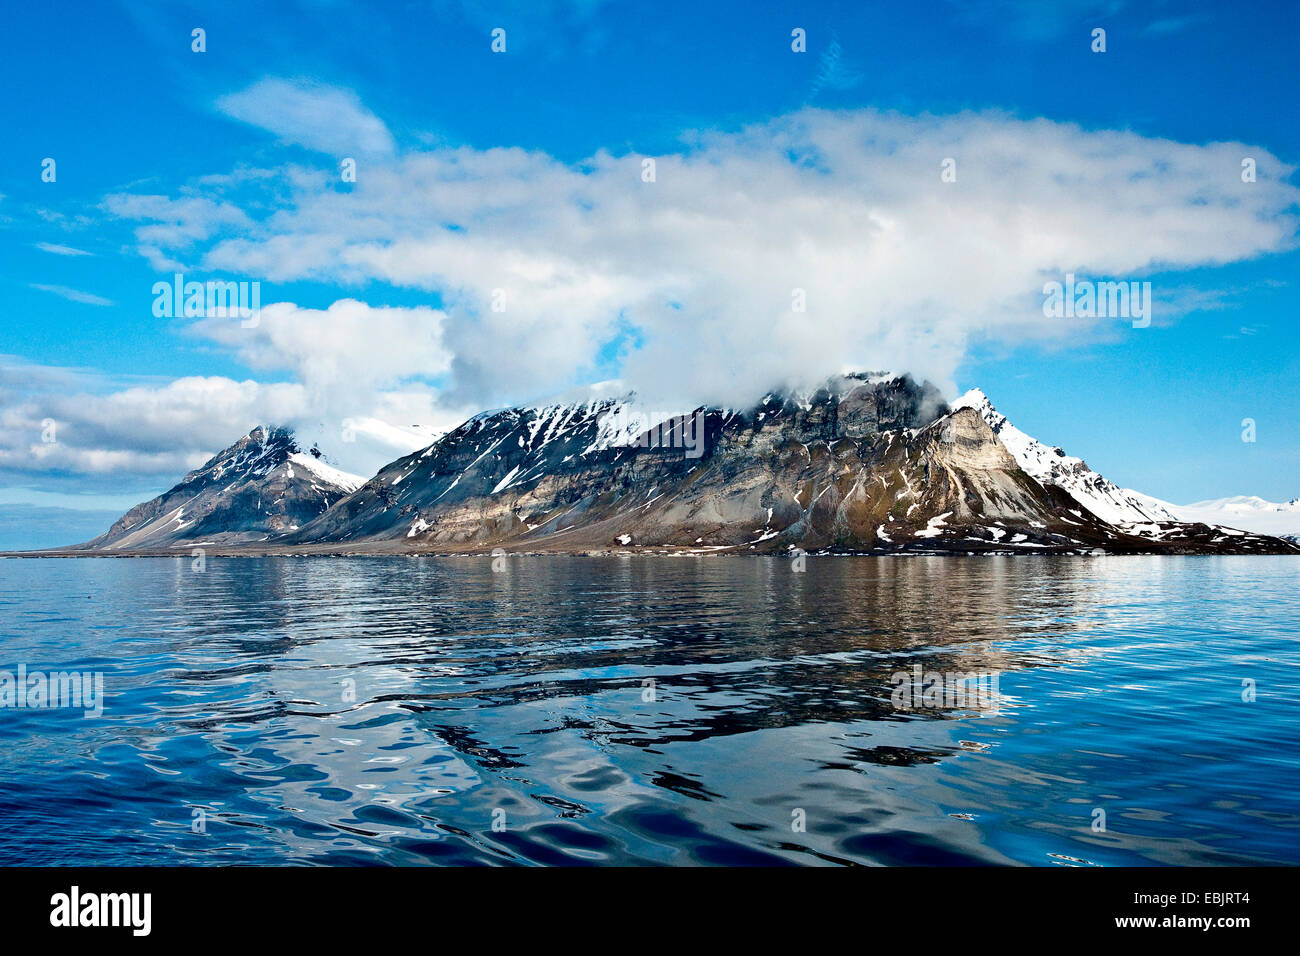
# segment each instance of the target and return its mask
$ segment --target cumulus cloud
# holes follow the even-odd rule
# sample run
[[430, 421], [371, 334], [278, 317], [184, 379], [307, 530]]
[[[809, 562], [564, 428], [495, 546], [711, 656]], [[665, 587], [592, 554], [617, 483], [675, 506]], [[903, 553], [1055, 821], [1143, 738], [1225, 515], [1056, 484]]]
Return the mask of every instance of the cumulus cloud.
[[216, 104], [218, 111], [232, 118], [271, 132], [284, 142], [339, 156], [390, 154], [395, 147], [392, 135], [381, 120], [365, 108], [354, 92], [306, 80], [268, 77], [241, 91], [221, 97]]
[[445, 312], [427, 307], [373, 307], [353, 299], [342, 299], [323, 309], [312, 309], [285, 302], [264, 306], [253, 329], [228, 318], [201, 318], [189, 325], [189, 333], [221, 346], [254, 371], [287, 374], [301, 388], [300, 409], [270, 419], [295, 427], [305, 445], [317, 441], [339, 466], [368, 476], [392, 459], [429, 443], [436, 435], [458, 424], [479, 409], [439, 402], [439, 384], [449, 370], [452, 356], [442, 341]]
[[430, 308], [372, 307], [354, 299], [340, 299], [324, 310], [302, 308], [286, 301], [262, 307], [256, 326], [249, 328], [228, 318], [200, 318], [189, 328], [192, 333], [224, 345], [251, 369], [291, 371], [295, 380], [307, 386], [309, 397], [318, 402], [341, 401], [345, 409], [370, 399], [374, 391], [414, 378], [430, 380], [449, 370], [451, 356], [442, 343], [443, 312]]
[[170, 485], [260, 422], [293, 426], [303, 447], [318, 444], [331, 464], [367, 477], [388, 461], [428, 444], [439, 433], [465, 419], [474, 410], [437, 405], [432, 381], [448, 369], [449, 355], [440, 344], [442, 312], [428, 308], [374, 308], [353, 300], [342, 300], [321, 311], [282, 302], [263, 307], [254, 329], [228, 318], [199, 318], [186, 328], [191, 335], [226, 349], [252, 369], [272, 375], [286, 371], [291, 381], [269, 383], [214, 376], [134, 383], [116, 382], [87, 370], [34, 365], [0, 355], [0, 478], [12, 484], [50, 488], [51, 478], [63, 490], [95, 489], [99, 493]]
[[[281, 283], [313, 281], [365, 291], [365, 297], [427, 295], [430, 305], [389, 307], [344, 297], [319, 310], [285, 302], [263, 306], [256, 327], [217, 317], [179, 321], [188, 335], [235, 358], [264, 382], [200, 376], [171, 382], [103, 383], [80, 371], [0, 365], [0, 476], [150, 477], [166, 485], [259, 422], [290, 423], [341, 467], [367, 475], [483, 407], [532, 399], [613, 373], [659, 408], [705, 402], [744, 404], [773, 386], [807, 384], [846, 367], [906, 370], [946, 387], [972, 341], [1073, 343], [1114, 329], [1114, 320], [1048, 319], [1042, 314], [1042, 285], [1068, 273], [1133, 281], [1157, 276], [1155, 326], [1172, 320], [1174, 310], [1217, 302], [1215, 289], [1183, 281], [1177, 271], [1238, 261], [1294, 247], [1299, 191], [1288, 182], [1294, 170], [1257, 145], [1192, 144], [992, 113], [927, 116], [807, 109], [736, 131], [690, 133], [677, 151], [656, 157], [600, 152], [576, 164], [518, 148], [441, 147], [398, 154], [383, 146], [349, 190], [339, 190], [334, 168], [218, 171], [174, 195], [117, 194], [104, 200], [107, 212], [135, 223], [139, 250], [161, 269], [185, 260], [210, 274]], [[367, 112], [349, 94], [342, 128], [365, 129]], [[1241, 182], [1241, 159], [1256, 160], [1257, 183]], [[58, 442], [40, 440], [46, 419], [58, 422]], [[312, 140], [276, 119], [283, 139]], [[956, 182], [941, 180], [941, 163], [955, 160]], [[320, 114], [299, 110], [295, 122], [316, 123]], [[642, 176], [646, 158], [654, 158], [653, 182]]]
[[185, 377], [163, 385], [135, 385], [103, 393], [93, 391], [99, 383], [75, 370], [11, 365], [0, 370], [0, 470], [11, 473], [124, 474], [131, 476], [167, 475], [175, 479], [235, 439], [257, 421], [299, 414], [306, 409], [302, 387], [295, 384], [264, 385], [251, 381], [238, 382], [224, 377]]
[[[565, 387], [621, 355], [621, 377], [641, 392], [668, 400], [742, 402], [775, 385], [813, 380], [843, 367], [906, 369], [946, 385], [972, 340], [1082, 340], [1106, 323], [1043, 317], [1042, 284], [1069, 271], [1098, 278], [1141, 279], [1154, 273], [1242, 260], [1294, 244], [1298, 190], [1286, 181], [1293, 170], [1262, 148], [1234, 143], [1192, 144], [992, 113], [913, 117], [881, 112], [806, 109], [737, 131], [693, 133], [675, 153], [656, 156], [654, 181], [643, 181], [643, 157], [602, 152], [574, 165], [522, 148], [441, 148], [409, 153], [367, 167], [351, 192], [340, 192], [328, 178], [295, 172], [275, 214], [213, 237], [201, 255], [205, 268], [281, 281], [378, 282], [435, 293], [441, 302], [439, 353], [451, 364], [447, 395], [458, 404], [498, 404]], [[1242, 183], [1239, 164], [1245, 155], [1257, 161], [1258, 182]], [[941, 162], [955, 160], [956, 182], [941, 181]]]

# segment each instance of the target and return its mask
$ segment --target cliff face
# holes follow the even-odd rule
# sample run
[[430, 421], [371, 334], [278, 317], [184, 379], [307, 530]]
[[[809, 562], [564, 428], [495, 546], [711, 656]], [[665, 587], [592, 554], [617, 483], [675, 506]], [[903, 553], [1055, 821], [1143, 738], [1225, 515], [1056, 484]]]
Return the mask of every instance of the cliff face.
[[225, 545], [270, 541], [299, 529], [359, 486], [361, 480], [331, 468], [311, 455], [300, 451], [290, 430], [260, 425], [163, 494], [130, 510], [104, 534], [82, 546], [93, 550], [124, 551], [161, 548], [202, 543]]

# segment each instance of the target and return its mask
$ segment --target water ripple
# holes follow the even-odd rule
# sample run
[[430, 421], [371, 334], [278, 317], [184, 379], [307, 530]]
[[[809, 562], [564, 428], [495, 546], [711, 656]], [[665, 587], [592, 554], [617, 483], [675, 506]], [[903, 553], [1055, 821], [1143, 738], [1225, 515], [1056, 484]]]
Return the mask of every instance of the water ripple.
[[[1296, 794], [1300, 664], [1295, 642], [1300, 564], [1289, 558], [808, 558], [804, 574], [777, 558], [513, 558], [496, 574], [489, 559], [393, 558], [211, 559], [199, 574], [187, 560], [0, 560], [0, 669], [103, 671], [108, 698], [101, 718], [58, 709], [0, 709], [0, 862], [36, 864], [670, 864], [841, 865], [1014, 863], [1045, 866], [1300, 862], [1300, 797]], [[894, 676], [918, 666], [927, 674], [997, 673], [997, 695], [978, 704], [899, 709]]]

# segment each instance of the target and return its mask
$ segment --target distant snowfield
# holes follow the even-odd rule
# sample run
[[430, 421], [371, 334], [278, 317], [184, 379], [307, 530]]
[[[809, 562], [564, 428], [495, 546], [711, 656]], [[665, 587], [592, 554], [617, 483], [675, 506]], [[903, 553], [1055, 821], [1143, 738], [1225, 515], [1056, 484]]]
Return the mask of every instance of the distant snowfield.
[[1175, 513], [1180, 520], [1199, 522], [1270, 535], [1300, 535], [1300, 498], [1280, 503], [1270, 502], [1256, 496], [1235, 496], [1183, 505], [1161, 503], [1164, 507]]

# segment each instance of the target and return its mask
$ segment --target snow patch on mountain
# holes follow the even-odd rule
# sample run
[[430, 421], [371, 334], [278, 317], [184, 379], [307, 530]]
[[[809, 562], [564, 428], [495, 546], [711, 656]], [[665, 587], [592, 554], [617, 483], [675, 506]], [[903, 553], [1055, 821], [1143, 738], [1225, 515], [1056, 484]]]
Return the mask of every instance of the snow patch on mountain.
[[348, 493], [355, 491], [367, 480], [360, 476], [335, 468], [308, 454], [297, 452], [289, 456], [288, 462], [299, 466], [324, 481], [342, 489]]

